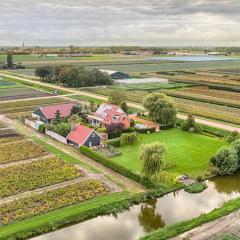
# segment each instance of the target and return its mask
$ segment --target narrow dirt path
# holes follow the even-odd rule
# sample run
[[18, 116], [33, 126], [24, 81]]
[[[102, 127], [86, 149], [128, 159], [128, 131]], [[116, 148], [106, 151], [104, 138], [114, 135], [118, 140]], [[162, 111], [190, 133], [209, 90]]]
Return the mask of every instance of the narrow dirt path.
[[174, 238], [171, 239], [173, 240], [215, 240], [222, 236], [226, 234], [231, 234], [237, 238], [235, 239], [240, 239], [240, 210], [237, 211], [232, 213], [219, 219], [212, 221], [185, 233], [178, 236]]

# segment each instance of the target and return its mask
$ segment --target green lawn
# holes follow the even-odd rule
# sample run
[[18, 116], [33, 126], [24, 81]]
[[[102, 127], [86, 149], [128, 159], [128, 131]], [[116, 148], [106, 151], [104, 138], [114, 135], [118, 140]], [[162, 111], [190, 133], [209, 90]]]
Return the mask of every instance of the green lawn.
[[133, 171], [141, 172], [142, 164], [139, 158], [141, 144], [146, 144], [158, 141], [165, 144], [167, 151], [166, 158], [165, 162], [173, 162], [177, 165], [167, 170], [167, 171], [180, 174], [186, 173], [194, 177], [195, 177], [201, 174], [206, 170], [208, 166], [209, 160], [216, 152], [221, 147], [226, 144], [224, 141], [209, 136], [193, 134], [185, 132], [180, 129], [172, 129], [170, 130], [162, 131], [158, 133], [147, 134], [143, 135], [140, 143], [132, 146], [126, 146], [120, 147], [121, 152], [122, 150], [122, 155], [117, 157], [112, 158], [112, 160], [120, 164]]

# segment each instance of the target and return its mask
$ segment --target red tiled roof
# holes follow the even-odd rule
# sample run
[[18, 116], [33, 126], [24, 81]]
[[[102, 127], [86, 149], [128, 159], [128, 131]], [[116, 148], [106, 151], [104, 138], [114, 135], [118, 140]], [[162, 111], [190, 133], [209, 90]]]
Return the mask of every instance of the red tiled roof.
[[59, 110], [61, 118], [62, 117], [66, 117], [70, 115], [72, 109], [75, 104], [71, 103], [69, 103], [65, 104], [53, 105], [48, 106], [44, 106], [39, 108], [46, 117], [48, 119], [54, 119], [55, 117], [56, 112]]
[[94, 130], [85, 126], [80, 125], [76, 125], [74, 129], [71, 131], [67, 137], [67, 139], [71, 141], [80, 145], [83, 145], [87, 139]]
[[126, 113], [119, 107], [115, 105], [108, 103], [103, 103], [94, 114], [93, 116], [101, 120], [101, 122], [108, 125], [111, 124], [115, 124], [122, 123], [124, 119], [124, 118], [128, 118]]

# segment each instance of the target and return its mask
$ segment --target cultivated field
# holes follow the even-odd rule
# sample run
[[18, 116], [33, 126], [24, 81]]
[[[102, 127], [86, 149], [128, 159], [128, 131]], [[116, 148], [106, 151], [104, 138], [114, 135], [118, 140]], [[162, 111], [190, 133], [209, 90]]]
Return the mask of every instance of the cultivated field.
[[109, 187], [104, 183], [99, 180], [95, 180], [91, 179], [90, 175], [85, 175], [81, 169], [70, 163], [50, 153], [44, 148], [16, 133], [16, 135], [11, 135], [12, 130], [9, 130], [9, 135], [4, 136], [0, 135], [0, 150], [1, 154], [0, 159], [0, 217], [1, 225], [12, 223], [17, 220], [21, 220], [47, 212], [94, 198], [97, 196], [110, 193]]
[[67, 100], [60, 97], [55, 97], [57, 98], [49, 98], [30, 100], [25, 100], [13, 102], [0, 103], [0, 114], [10, 114], [15, 118], [14, 116], [18, 117], [19, 115], [23, 114], [27, 114], [31, 112], [36, 108], [40, 106], [56, 104], [63, 103], [71, 102]]
[[51, 96], [52, 94], [41, 91], [28, 87], [25, 86], [21, 84], [10, 81], [7, 81], [5, 78], [4, 80], [0, 80], [0, 101], [16, 100], [21, 99], [26, 99], [31, 98], [42, 97]]
[[[179, 111], [186, 113], [191, 113], [198, 116], [209, 118], [222, 121], [236, 124], [240, 124], [240, 108], [236, 106], [237, 107], [230, 107], [224, 106], [226, 102], [229, 104], [239, 105], [237, 100], [223, 100], [219, 98], [214, 104], [210, 103], [213, 99], [210, 95], [209, 99], [203, 95], [199, 98], [193, 97], [191, 98], [195, 100], [186, 99], [187, 93], [177, 97], [177, 93], [173, 98]], [[125, 91], [126, 95], [126, 100], [132, 102], [143, 103], [144, 98], [149, 94], [145, 91]], [[113, 89], [112, 86], [108, 88], [89, 88], [85, 89], [86, 91], [107, 96], [109, 96]], [[230, 93], [226, 91], [226, 95]], [[166, 93], [166, 90], [162, 91]], [[239, 93], [236, 93], [235, 97]], [[174, 94], [168, 94], [172, 96]], [[221, 94], [223, 94], [222, 92], [221, 90]]]

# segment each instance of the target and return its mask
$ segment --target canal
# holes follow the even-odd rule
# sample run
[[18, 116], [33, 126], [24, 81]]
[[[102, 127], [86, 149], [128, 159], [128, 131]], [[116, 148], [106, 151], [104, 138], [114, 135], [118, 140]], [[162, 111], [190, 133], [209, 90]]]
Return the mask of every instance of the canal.
[[208, 188], [204, 192], [197, 194], [190, 194], [182, 190], [176, 191], [158, 198], [148, 200], [144, 203], [130, 207], [130, 209], [118, 214], [115, 216], [102, 216], [55, 231], [32, 239], [33, 240], [114, 240], [135, 240], [147, 233], [156, 229], [162, 228], [170, 224], [196, 217], [204, 213], [207, 213], [220, 206], [228, 200], [240, 197], [240, 173], [232, 176], [211, 178], [213, 179], [206, 181]]

